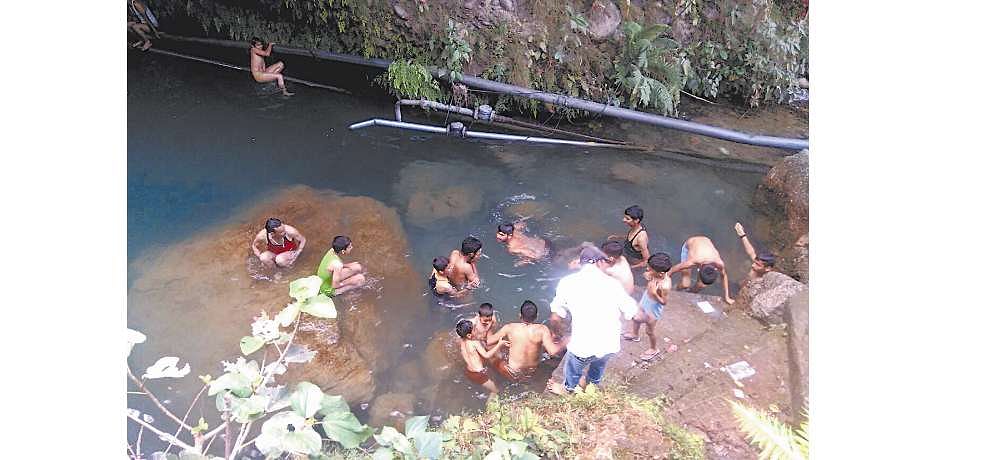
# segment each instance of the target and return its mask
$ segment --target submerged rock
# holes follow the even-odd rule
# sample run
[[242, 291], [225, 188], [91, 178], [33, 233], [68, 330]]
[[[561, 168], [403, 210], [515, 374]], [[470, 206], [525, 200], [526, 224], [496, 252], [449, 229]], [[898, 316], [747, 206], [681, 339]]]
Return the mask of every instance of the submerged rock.
[[391, 426], [402, 432], [405, 430], [405, 422], [407, 418], [415, 415], [415, 411], [416, 395], [409, 393], [385, 393], [375, 398], [369, 409], [369, 424], [376, 427], [385, 426]]
[[[420, 294], [422, 281], [406, 261], [407, 241], [396, 211], [367, 197], [349, 197], [298, 185], [268, 194], [269, 198], [235, 214], [228, 222], [209, 228], [165, 248], [138, 258], [133, 264], [136, 279], [128, 292], [129, 321], [149, 336], [150, 351], [185, 356], [201, 374], [220, 371], [220, 361], [239, 356], [237, 344], [242, 336], [250, 334], [252, 318], [263, 310], [272, 316], [289, 303], [288, 282], [313, 273], [334, 235], [350, 235], [356, 249], [344, 259], [361, 261], [372, 280], [388, 280], [389, 290], [375, 295], [367, 289], [335, 297], [339, 317], [332, 321], [308, 317], [300, 324], [297, 341], [318, 353], [311, 363], [289, 365], [289, 371], [278, 379], [280, 383], [308, 380], [332, 394], [341, 394], [352, 403], [371, 400], [375, 390], [374, 370], [390, 366], [394, 350], [401, 348], [399, 331], [407, 320], [426, 312], [404, 300]], [[307, 237], [306, 247], [292, 268], [279, 270], [274, 276], [250, 275], [248, 265], [254, 257], [248, 246], [267, 218], [277, 216]], [[261, 360], [261, 355], [247, 357]]]
[[499, 173], [486, 168], [481, 168], [465, 163], [463, 165], [417, 161], [405, 167], [400, 173], [399, 181], [395, 187], [396, 196], [406, 198], [406, 217], [409, 222], [418, 226], [428, 226], [434, 224], [437, 219], [454, 218], [463, 218], [481, 209], [483, 194], [487, 191], [483, 188], [487, 184], [498, 183], [492, 179]]

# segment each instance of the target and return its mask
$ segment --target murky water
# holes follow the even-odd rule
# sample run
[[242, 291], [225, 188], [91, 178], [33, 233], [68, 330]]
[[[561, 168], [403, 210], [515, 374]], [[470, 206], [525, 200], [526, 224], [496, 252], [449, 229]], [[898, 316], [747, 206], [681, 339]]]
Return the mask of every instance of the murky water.
[[[129, 289], [142, 274], [134, 265], [142, 256], [204, 234], [270, 194], [296, 184], [372, 198], [397, 211], [408, 243], [406, 258], [414, 270], [426, 277], [433, 257], [448, 254], [469, 233], [482, 239], [486, 256], [478, 265], [484, 284], [468, 305], [439, 306], [424, 290], [401, 299], [380, 295], [390, 281], [379, 276], [377, 289], [356, 293], [394, 304], [377, 306], [383, 311], [418, 305], [425, 313], [393, 329], [395, 349], [381, 350], [388, 358], [375, 365], [376, 395], [399, 393], [413, 399], [416, 414], [442, 414], [483, 405], [479, 392], [457, 369], [436, 383], [423, 356], [442, 358], [436, 349], [449, 337], [456, 319], [473, 315], [479, 302], [492, 301], [503, 321], [515, 320], [522, 300], [536, 300], [543, 320], [557, 280], [566, 273], [561, 264], [548, 261], [517, 268], [494, 237], [495, 225], [511, 218], [530, 217], [530, 230], [550, 240], [558, 252], [586, 240], [599, 242], [611, 234], [625, 234], [621, 211], [634, 203], [644, 207], [653, 251], [668, 251], [677, 261], [681, 241], [694, 234], [708, 234], [720, 248], [736, 284], [749, 265], [731, 227], [736, 220], [753, 221], [750, 198], [761, 176], [689, 162], [619, 151], [471, 142], [383, 128], [349, 132], [347, 125], [373, 117], [391, 118], [392, 106], [385, 101], [342, 95], [295, 85], [296, 96], [287, 100], [255, 85], [246, 74], [160, 56], [143, 55], [128, 61], [128, 227]], [[195, 336], [188, 328], [165, 324], [163, 318], [199, 318], [205, 306], [146, 296], [128, 305], [128, 325], [149, 334], [149, 343], [136, 348], [129, 361], [138, 372], [165, 353], [179, 356], [192, 364], [193, 373], [181, 381], [156, 381], [150, 386], [181, 413], [201, 386], [194, 375], [221, 373], [217, 357], [237, 357], [236, 339], [249, 329], [249, 321], [217, 321], [206, 326], [214, 330], [207, 336]], [[445, 117], [408, 108], [403, 119], [442, 124]], [[533, 385], [510, 386], [508, 394], [540, 389], [550, 370], [549, 364]], [[197, 404], [192, 417], [214, 412], [212, 400]], [[262, 307], [247, 306], [248, 313], [231, 313], [230, 318], [249, 317]], [[129, 396], [131, 407], [149, 407], [140, 396]], [[299, 228], [305, 234], [333, 233], [333, 229]], [[375, 241], [357, 241], [365, 250], [374, 251]], [[365, 418], [361, 406], [372, 401], [350, 401]], [[327, 248], [307, 246], [306, 251], [322, 254]], [[206, 274], [216, 267], [188, 267]], [[224, 296], [222, 285], [209, 295]], [[718, 294], [717, 284], [707, 292]]]

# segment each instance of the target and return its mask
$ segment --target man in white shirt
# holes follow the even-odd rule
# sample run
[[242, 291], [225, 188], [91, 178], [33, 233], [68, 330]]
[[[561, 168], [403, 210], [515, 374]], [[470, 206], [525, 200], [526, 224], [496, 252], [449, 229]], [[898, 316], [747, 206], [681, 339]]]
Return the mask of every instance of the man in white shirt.
[[620, 314], [628, 320], [633, 318], [638, 311], [638, 303], [627, 294], [621, 283], [603, 271], [610, 266], [606, 255], [596, 247], [585, 247], [580, 254], [579, 260], [581, 267], [578, 272], [564, 277], [559, 282], [555, 297], [550, 305], [551, 311], [562, 318], [571, 317], [571, 337], [563, 363], [565, 378], [564, 385], [548, 380], [547, 389], [558, 394], [566, 394], [574, 391], [586, 367], [588, 371], [586, 383], [600, 384], [607, 362], [620, 348], [620, 337], [622, 325]]

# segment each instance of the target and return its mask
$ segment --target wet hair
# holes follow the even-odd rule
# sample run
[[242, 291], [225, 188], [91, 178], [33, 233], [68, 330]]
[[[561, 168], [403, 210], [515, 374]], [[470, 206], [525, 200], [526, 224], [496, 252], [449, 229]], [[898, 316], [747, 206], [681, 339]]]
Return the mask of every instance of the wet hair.
[[493, 316], [494, 312], [493, 304], [486, 302], [480, 305], [478, 311], [479, 316], [488, 317]]
[[718, 273], [718, 269], [712, 264], [705, 264], [700, 268], [699, 273], [699, 278], [702, 283], [706, 285], [710, 285], [716, 281]]
[[462, 241], [461, 248], [461, 253], [466, 255], [471, 254], [477, 253], [482, 247], [482, 242], [473, 236], [469, 236]]
[[641, 207], [637, 205], [633, 205], [625, 209], [624, 214], [637, 221], [641, 221], [644, 217], [644, 213]]
[[623, 246], [620, 242], [612, 240], [602, 243], [601, 248], [604, 253], [610, 257], [617, 257], [622, 255], [623, 251]]
[[456, 324], [455, 329], [457, 334], [462, 338], [466, 339], [471, 333], [473, 329], [473, 324], [470, 320], [466, 319], [460, 319]]
[[520, 308], [520, 315], [522, 320], [529, 323], [533, 323], [537, 319], [538, 313], [538, 308], [536, 304], [529, 300], [525, 300], [522, 304]]
[[433, 259], [433, 266], [437, 271], [442, 272], [446, 269], [450, 261], [445, 257], [440, 256]]
[[271, 233], [275, 231], [274, 230], [282, 225], [282, 222], [279, 218], [271, 217], [266, 221], [265, 226], [267, 233]]
[[257, 45], [263, 45], [263, 43], [261, 39], [257, 37], [252, 37], [250, 41], [251, 48]]
[[511, 235], [514, 233], [514, 225], [510, 223], [506, 224], [502, 224], [497, 227], [498, 232], [499, 232]]
[[767, 252], [763, 252], [757, 255], [756, 259], [761, 262], [768, 267], [774, 267], [776, 258], [772, 253]]
[[660, 273], [668, 272], [672, 268], [672, 263], [670, 257], [667, 253], [660, 252], [650, 256], [647, 262], [649, 267], [654, 271]]
[[350, 238], [346, 236], [339, 235], [335, 236], [332, 242], [332, 247], [335, 252], [341, 252], [345, 250], [352, 242]]

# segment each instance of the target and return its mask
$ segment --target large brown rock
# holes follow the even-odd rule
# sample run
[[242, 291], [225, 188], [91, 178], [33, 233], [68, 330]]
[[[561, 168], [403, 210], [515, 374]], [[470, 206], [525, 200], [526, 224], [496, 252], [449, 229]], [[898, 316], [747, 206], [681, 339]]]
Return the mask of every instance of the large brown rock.
[[748, 307], [751, 315], [765, 322], [778, 324], [783, 323], [784, 308], [788, 300], [796, 294], [806, 290], [806, 286], [782, 273], [776, 272], [770, 272], [759, 278], [747, 280], [741, 288], [737, 298], [740, 305]]
[[784, 318], [787, 325], [788, 335], [788, 342], [789, 374], [793, 409], [792, 418], [797, 424], [802, 418], [802, 409], [806, 407], [809, 396], [809, 349], [810, 339], [809, 316], [809, 294], [807, 290], [803, 290], [789, 299], [785, 308]]
[[[351, 402], [369, 401], [375, 392], [375, 370], [390, 366], [394, 352], [401, 349], [396, 331], [409, 319], [425, 313], [424, 308], [401, 301], [420, 294], [422, 281], [407, 263], [407, 241], [396, 211], [368, 197], [349, 197], [296, 185], [271, 194], [269, 198], [237, 213], [231, 219], [165, 248], [142, 255], [133, 263], [134, 281], [128, 292], [129, 324], [149, 335], [148, 352], [183, 356], [199, 374], [220, 372], [219, 362], [239, 356], [238, 343], [241, 337], [250, 334], [252, 318], [263, 310], [272, 316], [290, 302], [288, 283], [300, 277], [312, 275], [335, 234], [345, 234], [353, 238], [355, 249], [346, 259], [359, 261], [366, 267], [372, 288], [335, 298], [339, 315], [336, 321], [308, 318], [300, 324], [297, 341], [318, 353], [309, 364], [293, 364], [279, 382], [311, 381], [329, 393], [342, 395]], [[269, 216], [277, 216], [307, 236], [307, 246], [292, 268], [280, 270], [274, 280], [249, 275], [249, 265], [256, 266], [248, 245]], [[389, 279], [389, 290], [378, 287], [382, 278]], [[382, 323], [386, 314], [390, 321]], [[248, 357], [260, 360], [261, 355]]]
[[410, 393], [388, 393], [377, 396], [371, 405], [369, 411], [369, 424], [375, 427], [392, 426], [401, 432], [404, 431], [405, 423], [407, 418], [414, 415], [415, 410], [416, 396]]
[[781, 160], [771, 169], [758, 189], [756, 197], [757, 205], [765, 208], [772, 218], [770, 247], [778, 254], [778, 269], [805, 283], [809, 282], [808, 258], [809, 254], [809, 151], [805, 150]]
[[620, 11], [612, 1], [604, 0], [595, 0], [592, 5], [587, 15], [589, 24], [588, 28], [588, 32], [591, 37], [596, 40], [602, 40], [606, 39], [613, 34], [618, 27], [622, 19]]

